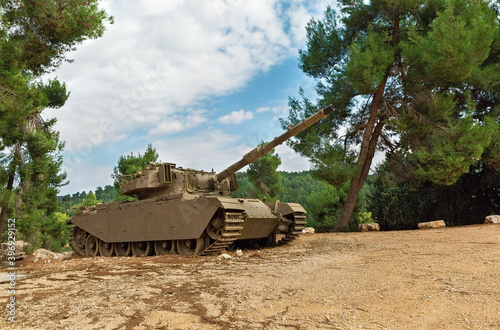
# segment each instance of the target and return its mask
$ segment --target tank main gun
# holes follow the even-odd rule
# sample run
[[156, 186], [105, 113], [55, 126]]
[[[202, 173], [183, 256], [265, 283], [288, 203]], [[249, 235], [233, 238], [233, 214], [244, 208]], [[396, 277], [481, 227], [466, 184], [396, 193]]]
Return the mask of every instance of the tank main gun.
[[[179, 167], [172, 163], [149, 163], [134, 175], [122, 176], [119, 181], [121, 194], [137, 197], [138, 201], [127, 201], [98, 204], [91, 208], [78, 213], [67, 222], [74, 225], [71, 241], [74, 250], [81, 255], [110, 257], [114, 255], [121, 256], [141, 256], [170, 254], [176, 252], [180, 255], [213, 255], [228, 249], [231, 245], [239, 243], [252, 245], [271, 246], [277, 243], [284, 244], [293, 241], [302, 231], [306, 223], [306, 211], [300, 204], [276, 201], [272, 203], [266, 203], [254, 198], [232, 198], [229, 193], [238, 189], [236, 173], [239, 169], [261, 157], [283, 142], [319, 121], [333, 111], [333, 106], [328, 106], [296, 125], [292, 127], [269, 143], [259, 146], [248, 153], [240, 160], [218, 174], [214, 171], [208, 172]], [[281, 239], [277, 241], [276, 235], [281, 235]]]
[[221, 172], [217, 174], [217, 180], [220, 182], [225, 179], [230, 177], [245, 166], [251, 163], [271, 151], [271, 150], [285, 141], [299, 133], [325, 117], [334, 110], [333, 106], [329, 105], [304, 120], [298, 124], [290, 128], [283, 134], [275, 138], [270, 142], [266, 144], [258, 146], [246, 154], [238, 161], [231, 165]]

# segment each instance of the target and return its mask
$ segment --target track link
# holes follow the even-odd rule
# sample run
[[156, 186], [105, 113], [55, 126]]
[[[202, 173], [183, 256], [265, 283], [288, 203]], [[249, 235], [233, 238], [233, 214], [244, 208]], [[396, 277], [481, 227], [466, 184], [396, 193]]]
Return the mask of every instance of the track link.
[[305, 214], [301, 212], [295, 212], [294, 214], [293, 212], [291, 219], [289, 219], [293, 221], [289, 228], [289, 232], [282, 238], [276, 243], [280, 245], [284, 244], [287, 244], [296, 239], [302, 232], [302, 231], [305, 227], [306, 223], [307, 223]]
[[225, 212], [224, 227], [221, 234], [221, 238], [218, 239], [199, 254], [203, 256], [211, 255], [215, 254], [227, 249], [241, 234], [246, 216], [245, 212]]

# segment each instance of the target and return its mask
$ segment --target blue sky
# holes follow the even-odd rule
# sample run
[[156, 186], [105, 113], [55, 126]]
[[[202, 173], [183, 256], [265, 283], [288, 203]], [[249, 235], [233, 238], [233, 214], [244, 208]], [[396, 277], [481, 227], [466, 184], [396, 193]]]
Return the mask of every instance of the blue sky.
[[[115, 24], [110, 25], [102, 38], [85, 42], [68, 56], [75, 62], [63, 64], [53, 75], [64, 81], [72, 94], [63, 109], [47, 110], [45, 116], [58, 118], [57, 128], [66, 144], [63, 154], [64, 164], [70, 183], [61, 189], [61, 194], [92, 190], [112, 183], [111, 175], [120, 155], [143, 153], [149, 142], [159, 151], [161, 161], [174, 163], [179, 166], [219, 172], [237, 160], [262, 140], [268, 140], [282, 133], [278, 118], [288, 116], [288, 96], [297, 96], [299, 87], [303, 87], [308, 95], [314, 98], [314, 81], [304, 75], [298, 67], [298, 50], [306, 47], [305, 25], [312, 17], [321, 18], [328, 1], [213, 0], [145, 1], [102, 1], [102, 6], [115, 18]], [[297, 171], [309, 169], [309, 162], [285, 146], [276, 148], [283, 161], [280, 170]]]

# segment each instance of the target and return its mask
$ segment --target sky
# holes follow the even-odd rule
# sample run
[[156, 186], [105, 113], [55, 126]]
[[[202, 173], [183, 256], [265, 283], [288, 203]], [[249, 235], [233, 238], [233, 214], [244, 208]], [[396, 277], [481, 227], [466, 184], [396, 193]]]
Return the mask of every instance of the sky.
[[[321, 0], [209, 0], [161, 0], [121, 1], [101, 1], [101, 5], [114, 19], [114, 24], [108, 26], [102, 38], [85, 41], [67, 56], [74, 62], [65, 63], [51, 75], [66, 83], [71, 95], [63, 108], [45, 110], [45, 118], [57, 118], [56, 128], [65, 142], [63, 170], [67, 173], [69, 184], [61, 188], [60, 195], [92, 190], [113, 183], [111, 175], [121, 155], [144, 153], [149, 143], [158, 151], [160, 161], [174, 163], [181, 167], [220, 172], [236, 161], [262, 141], [268, 141], [284, 132], [279, 123], [279, 118], [286, 118], [288, 114], [288, 97], [297, 97], [300, 86], [304, 89], [307, 96], [314, 99], [315, 82], [298, 68], [298, 50], [306, 48], [306, 24], [312, 18], [321, 18], [328, 2]], [[301, 171], [310, 169], [310, 163], [285, 145], [275, 148], [282, 161], [279, 171]]]

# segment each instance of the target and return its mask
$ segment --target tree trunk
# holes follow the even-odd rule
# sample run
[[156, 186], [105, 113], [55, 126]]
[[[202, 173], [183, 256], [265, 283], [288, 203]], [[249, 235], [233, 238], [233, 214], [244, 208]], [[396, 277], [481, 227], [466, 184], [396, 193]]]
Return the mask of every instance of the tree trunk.
[[5, 198], [5, 200], [2, 205], [0, 205], [1, 209], [0, 216], [0, 242], [1, 240], [1, 236], [3, 233], [5, 226], [7, 216], [8, 206], [10, 199], [10, 193], [12, 191], [13, 187], [14, 180], [15, 174], [15, 159], [13, 159], [12, 162], [9, 167], [9, 175], [7, 185], [5, 189], [9, 192], [9, 198]]
[[0, 215], [0, 242], [2, 236], [6, 221], [7, 218], [8, 206], [10, 199], [10, 195], [13, 189], [14, 181], [16, 170], [17, 165], [22, 157], [21, 150], [21, 145], [19, 141], [16, 141], [16, 144], [14, 145], [13, 156], [12, 160], [9, 166], [8, 175], [8, 181], [5, 189], [8, 191], [8, 195], [0, 206], [1, 210]]
[[385, 122], [380, 120], [373, 131], [369, 142], [367, 151], [364, 157], [360, 156], [360, 169], [351, 181], [347, 197], [338, 220], [333, 229], [333, 231], [340, 232], [344, 232], [353, 213], [357, 202], [360, 190], [361, 190], [369, 172], [370, 166], [371, 166], [375, 151], [377, 142]]
[[[385, 123], [385, 118], [379, 114], [379, 109], [383, 102], [383, 96], [388, 77], [389, 77], [392, 67], [388, 67], [383, 79], [374, 95], [370, 110], [370, 115], [363, 135], [358, 162], [359, 170], [352, 179], [350, 185], [347, 198], [338, 220], [332, 231], [340, 232], [344, 232], [354, 211], [360, 192], [367, 177], [374, 155], [377, 143]], [[398, 14], [394, 22], [394, 29], [392, 35], [392, 45], [395, 46], [398, 44], [400, 19]], [[396, 54], [395, 57], [400, 56]]]
[[363, 135], [363, 139], [361, 143], [360, 154], [357, 162], [359, 169], [355, 176], [352, 178], [346, 201], [343, 207], [339, 218], [332, 231], [343, 232], [346, 228], [355, 208], [358, 198], [359, 193], [365, 181], [369, 171], [375, 151], [378, 140], [384, 125], [384, 119], [379, 114], [379, 109], [383, 101], [383, 96], [390, 69], [388, 68], [384, 78], [374, 95], [370, 110], [370, 115]]

